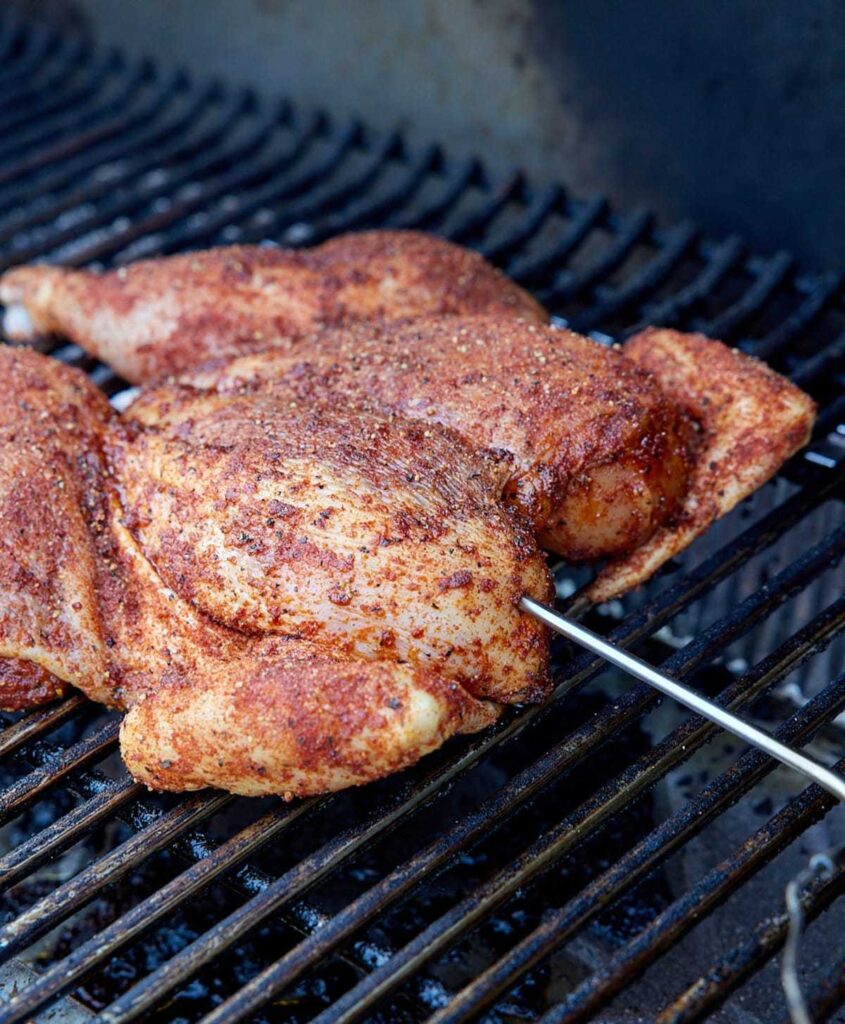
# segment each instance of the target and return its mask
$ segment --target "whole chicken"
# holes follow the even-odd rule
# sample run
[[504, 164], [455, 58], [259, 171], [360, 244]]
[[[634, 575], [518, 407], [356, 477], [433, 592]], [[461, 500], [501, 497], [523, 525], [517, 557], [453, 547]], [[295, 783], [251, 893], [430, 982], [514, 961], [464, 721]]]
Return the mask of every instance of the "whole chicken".
[[120, 748], [133, 776], [156, 788], [181, 790], [213, 785], [239, 793], [313, 794], [377, 778], [413, 762], [451, 736], [490, 724], [503, 702], [540, 699], [548, 690], [547, 642], [543, 628], [516, 609], [522, 592], [549, 599], [549, 576], [528, 529], [499, 504], [499, 467], [450, 430], [335, 404], [302, 414], [276, 395], [230, 396], [194, 390], [160, 406], [163, 415], [118, 417], [86, 376], [35, 352], [5, 348], [0, 349], [0, 579], [0, 648], [3, 707], [20, 707], [46, 700], [71, 683], [96, 700], [125, 709]]

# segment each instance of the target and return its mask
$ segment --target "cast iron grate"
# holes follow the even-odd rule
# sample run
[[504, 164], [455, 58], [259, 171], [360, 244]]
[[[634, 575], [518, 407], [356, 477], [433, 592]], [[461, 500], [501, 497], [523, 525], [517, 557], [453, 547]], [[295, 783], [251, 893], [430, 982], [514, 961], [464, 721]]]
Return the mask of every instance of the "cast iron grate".
[[[516, 709], [488, 733], [450, 745], [411, 772], [356, 792], [288, 804], [239, 800], [214, 793], [167, 799], [150, 796], [127, 777], [115, 755], [117, 724], [79, 697], [8, 722], [0, 737], [3, 760], [0, 954], [11, 999], [0, 1006], [0, 1023], [28, 1020], [56, 999], [66, 1019], [236, 1021], [469, 1020], [727, 1020], [740, 999], [746, 1020], [772, 1020], [785, 1011], [771, 966], [786, 936], [781, 887], [817, 845], [837, 837], [830, 796], [776, 772], [767, 758], [736, 749], [704, 722], [663, 706], [650, 690], [614, 680], [594, 658], [559, 648], [557, 698], [544, 708]], [[0, 29], [0, 267], [36, 258], [109, 267], [133, 258], [235, 241], [307, 245], [344, 230], [383, 225], [426, 228], [478, 249], [535, 292], [563, 323], [612, 341], [649, 321], [701, 330], [760, 354], [813, 393], [823, 407], [812, 445], [771, 485], [638, 596], [589, 613], [591, 624], [733, 706], [768, 721], [784, 737], [842, 759], [845, 750], [832, 724], [845, 707], [845, 674], [832, 656], [845, 634], [845, 604], [838, 565], [845, 551], [845, 301], [838, 276], [800, 271], [787, 254], [752, 256], [738, 239], [710, 240], [690, 224], [658, 225], [646, 211], [618, 214], [603, 198], [578, 199], [559, 186], [538, 188], [520, 175], [492, 177], [480, 161], [453, 162], [436, 147], [411, 151], [402, 139], [236, 91], [99, 52], [86, 38], [3, 16]], [[845, 1000], [841, 928], [814, 937], [843, 888], [842, 857], [803, 896], [819, 961], [805, 979], [816, 1020], [830, 1019]], [[53, 354], [88, 371], [111, 396], [126, 386], [72, 345]], [[794, 679], [811, 680], [792, 707], [776, 697]], [[735, 904], [750, 908], [726, 927], [719, 914]], [[562, 570], [561, 594], [575, 590], [580, 577]], [[689, 944], [709, 927], [705, 960]]]

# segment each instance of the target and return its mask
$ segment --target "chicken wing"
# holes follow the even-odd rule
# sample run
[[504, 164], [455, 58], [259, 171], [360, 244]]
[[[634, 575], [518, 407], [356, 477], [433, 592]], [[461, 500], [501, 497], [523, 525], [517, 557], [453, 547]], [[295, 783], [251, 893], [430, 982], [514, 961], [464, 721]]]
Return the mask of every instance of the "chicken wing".
[[0, 299], [6, 308], [4, 327], [8, 338], [25, 343], [43, 335], [63, 335], [108, 364], [129, 382], [151, 382], [198, 366], [210, 360], [258, 351], [321, 325], [337, 325], [367, 320], [392, 320], [428, 314], [472, 314], [481, 312], [542, 322], [549, 318], [536, 301], [475, 253], [430, 235], [408, 231], [373, 231], [340, 236], [312, 249], [298, 250], [235, 246], [138, 262], [103, 275], [45, 265], [15, 268], [0, 278]]
[[765, 483], [791, 455], [807, 443], [815, 419], [816, 405], [806, 393], [756, 359], [703, 336], [653, 328], [636, 335], [624, 344], [624, 356], [653, 374], [663, 390], [697, 428], [693, 466], [681, 505], [648, 541], [627, 556], [613, 560], [600, 572], [587, 595], [594, 601], [605, 600], [627, 590], [651, 576], [659, 567], [686, 547], [716, 520]]
[[5, 584], [0, 602], [0, 652], [4, 695], [17, 707], [71, 683], [93, 698], [127, 710], [121, 733], [122, 751], [133, 774], [154, 787], [179, 790], [215, 784], [239, 793], [312, 794], [374, 779], [411, 763], [457, 732], [477, 730], [495, 719], [501, 701], [543, 697], [549, 685], [545, 631], [516, 608], [523, 590], [548, 600], [551, 581], [527, 530], [498, 505], [495, 466], [449, 430], [343, 408], [342, 402], [302, 417], [269, 395], [250, 400], [198, 392], [173, 400], [167, 416], [119, 419], [87, 377], [37, 353], [0, 348], [0, 454], [18, 474], [0, 502], [0, 566]]

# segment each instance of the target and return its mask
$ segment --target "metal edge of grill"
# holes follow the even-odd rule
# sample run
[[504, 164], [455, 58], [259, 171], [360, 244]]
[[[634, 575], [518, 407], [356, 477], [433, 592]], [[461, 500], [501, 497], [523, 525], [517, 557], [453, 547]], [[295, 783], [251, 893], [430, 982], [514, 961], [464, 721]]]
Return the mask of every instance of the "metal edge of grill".
[[[749, 525], [735, 517], [689, 568], [683, 565], [637, 599], [593, 612], [593, 626], [623, 646], [645, 645], [666, 670], [701, 683], [703, 668], [725, 664], [739, 640], [775, 621], [835, 566], [845, 552], [841, 512], [845, 471], [845, 304], [837, 275], [801, 273], [787, 254], [751, 256], [737, 237], [714, 242], [688, 223], [660, 226], [645, 210], [618, 215], [604, 198], [579, 200], [557, 185], [537, 188], [518, 173], [495, 179], [478, 159], [455, 164], [435, 146], [411, 151], [399, 135], [378, 135], [360, 123], [336, 124], [324, 112], [304, 113], [287, 101], [270, 108], [252, 95], [99, 52], [87, 39], [4, 16], [0, 22], [0, 267], [41, 257], [75, 265], [117, 266], [130, 259], [225, 242], [311, 244], [341, 231], [370, 226], [424, 227], [476, 248], [533, 291], [564, 323], [609, 343], [650, 321], [710, 333], [771, 361], [822, 401], [820, 420], [810, 448], [792, 461]], [[0, 818], [9, 823], [29, 814], [32, 835], [0, 858], [2, 888], [13, 891], [112, 820], [126, 827], [102, 856], [28, 902], [0, 926], [0, 957], [8, 962], [89, 906], [165, 849], [181, 860], [168, 881], [73, 945], [0, 1008], [0, 1022], [23, 1020], [79, 985], [213, 884], [224, 881], [233, 908], [100, 1009], [103, 1021], [145, 1019], [228, 951], [273, 919], [289, 927], [286, 949], [203, 1007], [203, 1020], [247, 1020], [336, 955], [350, 968], [345, 990], [313, 1010], [321, 1024], [386, 1012], [431, 1013], [438, 1022], [466, 1020], [498, 1005], [507, 993], [758, 784], [774, 767], [755, 752], [743, 753], [607, 865], [587, 870], [583, 885], [555, 901], [453, 992], [429, 970], [433, 961], [461, 943], [517, 894], [586, 848], [714, 736], [713, 727], [686, 715], [653, 744], [625, 758], [619, 770], [559, 816], [546, 815], [529, 845], [492, 868], [473, 892], [432, 908], [417, 934], [397, 942], [371, 932], [390, 912], [569, 777], [590, 766], [657, 707], [657, 696], [640, 686], [598, 699], [559, 736], [561, 714], [604, 669], [597, 659], [560, 650], [556, 698], [545, 707], [515, 710], [491, 731], [456, 744], [373, 793], [348, 798], [360, 813], [331, 828], [337, 796], [271, 807], [234, 833], [216, 839], [207, 823], [243, 802], [214, 793], [163, 801], [149, 796], [106, 760], [116, 747], [116, 722], [96, 718], [81, 697], [10, 722], [0, 736], [0, 749], [19, 769], [0, 793]], [[801, 791], [547, 1009], [543, 1021], [588, 1020], [830, 810], [831, 798], [813, 786]], [[412, 820], [435, 810], [495, 753], [526, 750], [525, 737], [540, 735], [549, 748], [504, 776], [468, 812], [446, 820], [394, 866], [328, 913], [310, 892]], [[792, 673], [825, 657], [845, 631], [845, 599], [833, 588], [822, 603], [731, 672], [722, 670], [715, 694], [727, 707], [755, 707]], [[787, 935], [777, 890], [738, 947], [718, 951], [661, 1010], [660, 1021], [704, 1020], [778, 953]], [[845, 707], [845, 676], [779, 711], [779, 735], [798, 745], [825, 731]], [[255, 863], [259, 854], [308, 826], [316, 844], [279, 874]], [[841, 963], [831, 965], [808, 997], [818, 1019], [829, 1019], [845, 999]], [[840, 896], [845, 865], [839, 857], [830, 876], [805, 892], [806, 916], [815, 919]], [[126, 386], [72, 345], [53, 354], [85, 369], [113, 397]], [[756, 558], [796, 536], [807, 538], [761, 588]], [[680, 637], [671, 627], [717, 592], [722, 606]], [[58, 794], [65, 797], [39, 827], [38, 807]], [[724, 591], [751, 566], [753, 585]], [[562, 593], [578, 586], [564, 574]]]

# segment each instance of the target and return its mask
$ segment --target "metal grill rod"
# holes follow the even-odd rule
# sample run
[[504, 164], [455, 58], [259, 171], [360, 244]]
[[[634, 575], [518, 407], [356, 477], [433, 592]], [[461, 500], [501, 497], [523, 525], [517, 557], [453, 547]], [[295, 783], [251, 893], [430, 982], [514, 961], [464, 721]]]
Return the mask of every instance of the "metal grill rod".
[[[565, 853], [601, 825], [610, 814], [637, 798], [641, 793], [706, 742], [713, 732], [713, 725], [693, 718], [687, 721], [627, 769], [620, 778], [609, 783], [535, 843], [520, 858], [444, 914], [314, 1020], [313, 1024], [349, 1024], [430, 960], [466, 933], [477, 921], [548, 864], [537, 862], [554, 848], [555, 859]], [[845, 597], [720, 694], [720, 700], [730, 706], [748, 704], [814, 654], [839, 627], [845, 607]], [[677, 815], [673, 831], [664, 830], [664, 842], [652, 845], [648, 865], [653, 868], [655, 858], [669, 855], [674, 845], [689, 840], [688, 828], [698, 830], [723, 809], [726, 800], [735, 800], [755, 783], [753, 777], [734, 780], [734, 785], [709, 807], [699, 803], [687, 829]], [[320, 949], [336, 921], [332, 921], [307, 942]], [[620, 895], [619, 888], [612, 893], [613, 899]], [[633, 872], [625, 881], [633, 882]], [[352, 906], [343, 915], [351, 914]]]
[[[783, 946], [789, 927], [789, 914], [783, 912], [763, 918], [754, 928], [750, 936], [729, 951], [711, 966], [659, 1013], [655, 1024], [694, 1024], [713, 1012], [750, 977], [770, 961]], [[811, 922], [845, 892], [845, 863], [838, 865], [833, 876], [817, 878], [801, 895], [802, 914], [806, 923]]]
[[[567, 903], [550, 914], [536, 928], [462, 990], [429, 1024], [459, 1024], [473, 1015], [559, 946], [568, 941], [603, 909], [648, 873], [655, 863], [655, 854], [674, 836], [697, 828], [702, 815], [725, 808], [734, 798], [736, 785], [743, 791], [746, 783], [756, 784], [773, 766], [764, 754], [752, 749], [706, 787], [697, 799], [688, 803], [596, 878]], [[655, 919], [613, 958], [600, 968], [551, 1013], [596, 1009], [592, 999], [608, 1000], [699, 921], [703, 914], [725, 899], [834, 805], [833, 797], [812, 784], [700, 882]], [[809, 728], [817, 728], [842, 709], [845, 698], [845, 674], [785, 722], [778, 731], [791, 743]]]
[[775, 737], [655, 668], [636, 656], [618, 647], [582, 625], [572, 622], [553, 609], [525, 595], [520, 602], [520, 607], [553, 630], [677, 701], [691, 710], [822, 786], [840, 801], [845, 803], [845, 779], [815, 759], [778, 741]]

